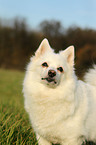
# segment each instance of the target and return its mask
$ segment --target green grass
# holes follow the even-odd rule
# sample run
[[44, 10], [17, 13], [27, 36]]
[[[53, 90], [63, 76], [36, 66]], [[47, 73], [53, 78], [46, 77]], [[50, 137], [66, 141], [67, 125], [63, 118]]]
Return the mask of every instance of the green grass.
[[0, 69], [0, 145], [34, 145], [38, 144], [36, 142], [35, 136], [31, 127], [31, 123], [30, 125], [28, 114], [25, 112], [24, 107], [24, 103], [22, 91], [22, 84], [24, 76], [24, 73], [18, 71], [14, 71], [4, 70]]

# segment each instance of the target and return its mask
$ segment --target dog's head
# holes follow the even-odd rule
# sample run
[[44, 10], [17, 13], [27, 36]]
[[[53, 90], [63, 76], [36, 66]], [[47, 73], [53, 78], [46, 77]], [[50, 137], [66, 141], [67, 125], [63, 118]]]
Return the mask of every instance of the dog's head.
[[61, 50], [58, 54], [54, 53], [53, 49], [51, 48], [47, 39], [44, 39], [41, 43], [35, 54], [36, 55], [32, 57], [32, 61], [33, 65], [32, 65], [34, 73], [35, 71], [35, 76], [37, 80], [37, 78], [41, 81], [39, 82], [50, 87], [55, 87], [57, 86], [64, 81], [64, 78], [65, 80], [68, 75], [69, 77], [68, 73], [72, 72], [73, 68], [74, 60], [74, 47], [72, 46], [68, 47], [66, 50], [62, 51]]

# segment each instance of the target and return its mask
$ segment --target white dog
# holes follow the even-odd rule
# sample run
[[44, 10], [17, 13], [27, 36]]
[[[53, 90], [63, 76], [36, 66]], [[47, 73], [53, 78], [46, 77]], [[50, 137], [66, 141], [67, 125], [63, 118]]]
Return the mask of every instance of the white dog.
[[86, 83], [82, 81], [78, 80], [74, 72], [74, 47], [72, 46], [68, 47], [67, 49], [56, 54], [50, 46], [47, 39], [44, 39], [37, 50], [35, 54], [31, 59], [28, 65], [24, 81], [23, 88], [24, 95], [25, 99], [25, 108], [29, 115], [34, 131], [35, 131], [38, 142], [39, 145], [50, 145], [53, 143], [58, 143], [62, 145], [81, 145], [85, 139], [91, 141], [96, 142], [96, 66], [86, 74], [85, 79]]

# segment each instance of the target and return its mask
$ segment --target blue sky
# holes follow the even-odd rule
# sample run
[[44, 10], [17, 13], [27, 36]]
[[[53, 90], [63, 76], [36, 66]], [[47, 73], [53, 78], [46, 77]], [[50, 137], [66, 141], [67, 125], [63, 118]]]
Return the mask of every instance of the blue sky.
[[66, 27], [66, 28], [73, 25], [79, 26], [84, 28], [86, 27], [96, 29], [96, 0], [0, 0], [0, 18], [4, 18], [9, 19], [16, 17], [22, 17], [26, 19], [26, 20], [30, 27], [37, 28], [41, 21], [42, 22], [44, 20], [49, 20], [53, 19], [61, 21], [64, 27]]

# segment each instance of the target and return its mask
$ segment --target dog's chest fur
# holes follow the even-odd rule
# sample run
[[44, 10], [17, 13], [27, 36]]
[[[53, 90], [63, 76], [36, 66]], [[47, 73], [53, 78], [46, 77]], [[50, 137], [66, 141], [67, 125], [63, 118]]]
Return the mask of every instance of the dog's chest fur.
[[[27, 104], [29, 109], [27, 110], [30, 116], [31, 121], [34, 129], [39, 135], [43, 136], [52, 142], [55, 143], [61, 142], [61, 140], [67, 139], [67, 136], [72, 136], [72, 134], [73, 132], [73, 136], [75, 132], [82, 130], [79, 127], [78, 120], [75, 116], [70, 118], [69, 115], [71, 115], [75, 113], [74, 110], [74, 103], [70, 102], [72, 103], [65, 102], [60, 99], [57, 100], [56, 96], [52, 96], [53, 98], [47, 96], [42, 99], [41, 98], [41, 97], [37, 99], [38, 96], [34, 96], [35, 99], [36, 97], [36, 100], [34, 99], [28, 101], [28, 98], [27, 100]], [[72, 132], [70, 135], [70, 130], [74, 130]], [[31, 101], [31, 106], [30, 104]], [[74, 127], [75, 125], [75, 129]], [[62, 133], [62, 137], [61, 135]]]

